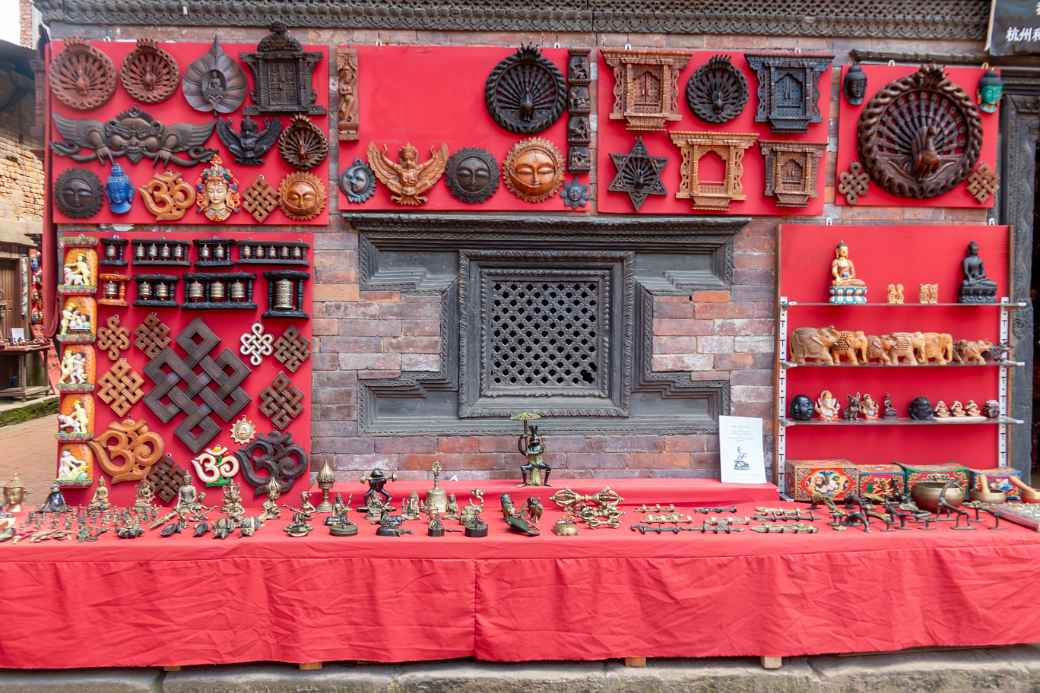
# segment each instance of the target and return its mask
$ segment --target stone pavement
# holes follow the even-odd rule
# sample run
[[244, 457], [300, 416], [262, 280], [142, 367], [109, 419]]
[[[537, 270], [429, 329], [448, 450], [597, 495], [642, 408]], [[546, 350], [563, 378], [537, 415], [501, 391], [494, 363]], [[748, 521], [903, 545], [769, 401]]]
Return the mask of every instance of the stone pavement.
[[55, 416], [45, 416], [21, 423], [0, 428], [0, 485], [7, 482], [16, 470], [29, 494], [26, 499], [29, 507], [41, 503], [47, 494], [48, 485], [55, 479], [57, 454], [56, 421]]
[[1018, 646], [1005, 648], [906, 652], [897, 654], [838, 657], [790, 658], [780, 670], [765, 671], [756, 659], [650, 660], [646, 668], [627, 668], [618, 662], [493, 664], [465, 660], [392, 666], [376, 665], [329, 664], [319, 671], [300, 671], [289, 665], [265, 664], [218, 667], [189, 667], [177, 672], [120, 669], [35, 672], [0, 671], [0, 693], [55, 693], [69, 691], [80, 693], [355, 693], [504, 693], [514, 691], [529, 693], [869, 693], [958, 693], [981, 690], [1011, 692], [1040, 691], [1040, 646]]

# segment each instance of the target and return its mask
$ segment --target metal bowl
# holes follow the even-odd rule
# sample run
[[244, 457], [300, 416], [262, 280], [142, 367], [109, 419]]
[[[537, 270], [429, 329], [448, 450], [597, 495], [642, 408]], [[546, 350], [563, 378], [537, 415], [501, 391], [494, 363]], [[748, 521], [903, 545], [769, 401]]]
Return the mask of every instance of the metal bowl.
[[[911, 490], [911, 498], [920, 509], [935, 513], [939, 512], [939, 498], [946, 486], [945, 482], [922, 481], [915, 484]], [[964, 492], [958, 485], [946, 488], [945, 499], [948, 504], [955, 507], [960, 506], [964, 499]]]

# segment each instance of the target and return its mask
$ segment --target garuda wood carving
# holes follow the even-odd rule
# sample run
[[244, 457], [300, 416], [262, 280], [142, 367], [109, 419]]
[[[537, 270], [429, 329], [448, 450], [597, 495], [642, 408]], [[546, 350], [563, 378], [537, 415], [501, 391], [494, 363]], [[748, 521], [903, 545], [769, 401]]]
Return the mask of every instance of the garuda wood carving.
[[[148, 114], [134, 107], [105, 122], [87, 119], [77, 120], [53, 114], [54, 122], [63, 139], [51, 145], [57, 154], [68, 157], [77, 162], [96, 160], [102, 163], [114, 163], [116, 159], [125, 157], [133, 164], [144, 158], [166, 165], [175, 164], [186, 167], [209, 161], [217, 151], [203, 146], [212, 134], [215, 123], [203, 124], [178, 123], [164, 125]], [[90, 154], [80, 154], [81, 149], [91, 150]]]
[[215, 126], [219, 139], [232, 154], [237, 164], [257, 166], [262, 165], [262, 157], [273, 147], [281, 132], [281, 122], [276, 119], [264, 119], [262, 129], [254, 119], [247, 115], [242, 118], [240, 131], [236, 132], [230, 119], [218, 121]]
[[860, 116], [857, 129], [859, 159], [871, 179], [891, 194], [918, 199], [932, 198], [947, 192], [967, 177], [974, 167], [979, 156], [983, 138], [981, 120], [971, 96], [948, 79], [942, 67], [934, 65], [924, 65], [916, 72], [885, 85], [869, 102]]
[[384, 144], [381, 151], [374, 143], [370, 143], [368, 149], [369, 162], [377, 178], [392, 191], [391, 200], [399, 205], [418, 206], [424, 204], [428, 199], [422, 194], [433, 186], [444, 172], [448, 157], [448, 148], [445, 143], [438, 148], [431, 148], [431, 158], [421, 164], [418, 160], [418, 151], [412, 144], [405, 144], [399, 151], [398, 161], [392, 161]]

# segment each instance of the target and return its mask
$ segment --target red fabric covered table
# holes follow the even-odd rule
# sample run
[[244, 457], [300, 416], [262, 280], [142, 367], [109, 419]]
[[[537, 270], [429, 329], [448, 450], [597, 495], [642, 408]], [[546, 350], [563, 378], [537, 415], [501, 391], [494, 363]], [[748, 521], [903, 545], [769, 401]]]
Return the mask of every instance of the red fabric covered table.
[[[310, 537], [293, 540], [280, 531], [286, 520], [272, 522], [251, 539], [160, 538], [153, 531], [131, 542], [104, 535], [97, 544], [55, 543], [0, 545], [0, 585], [3, 621], [0, 627], [0, 668], [48, 668], [209, 664], [269, 660], [298, 663], [335, 660], [404, 661], [469, 657], [501, 661], [635, 657], [777, 656], [890, 650], [922, 646], [999, 645], [1040, 641], [1040, 615], [1033, 607], [1039, 595], [1040, 534], [1006, 523], [1000, 531], [955, 532], [946, 525], [933, 531], [873, 532], [821, 530], [818, 535], [640, 535], [627, 527], [639, 519], [630, 500], [698, 505], [741, 500], [740, 515], [759, 505], [781, 506], [770, 487], [723, 487], [715, 482], [670, 480], [560, 482], [590, 492], [610, 483], [628, 502], [622, 530], [582, 530], [580, 537], [557, 537], [547, 531], [559, 513], [547, 507], [542, 536], [531, 538], [507, 533], [498, 513], [497, 493], [509, 489], [518, 505], [528, 492], [503, 483], [485, 482], [489, 538], [471, 539], [452, 533], [440, 539], [425, 537], [423, 522], [408, 523], [416, 535], [383, 539], [354, 512], [361, 533], [357, 537], [331, 538], [319, 518]], [[391, 485], [395, 496], [429, 483]], [[444, 484], [460, 494], [472, 484]]]

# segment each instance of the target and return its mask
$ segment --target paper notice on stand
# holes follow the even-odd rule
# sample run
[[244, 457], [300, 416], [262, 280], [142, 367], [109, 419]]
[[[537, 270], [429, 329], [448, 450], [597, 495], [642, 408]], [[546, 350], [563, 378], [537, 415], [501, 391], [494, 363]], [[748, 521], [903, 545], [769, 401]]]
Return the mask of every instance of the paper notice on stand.
[[721, 470], [721, 482], [728, 483], [762, 484], [766, 482], [762, 433], [764, 421], [760, 418], [748, 417], [719, 416], [719, 427]]

